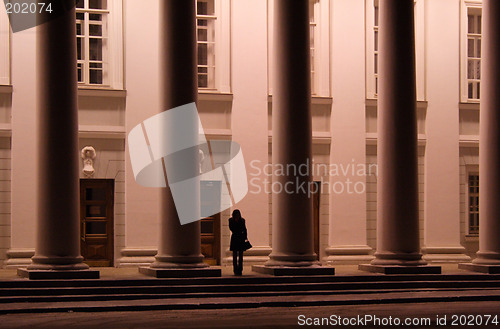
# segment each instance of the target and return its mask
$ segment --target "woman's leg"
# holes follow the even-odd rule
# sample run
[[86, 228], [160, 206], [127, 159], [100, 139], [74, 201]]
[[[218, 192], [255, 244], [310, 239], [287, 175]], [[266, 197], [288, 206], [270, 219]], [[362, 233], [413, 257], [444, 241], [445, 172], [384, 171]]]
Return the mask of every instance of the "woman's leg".
[[237, 256], [238, 251], [233, 251], [233, 270], [234, 274], [237, 274], [238, 271]]
[[243, 251], [241, 250], [239, 251], [238, 252], [239, 259], [238, 264], [238, 270], [240, 274], [242, 274], [243, 268]]

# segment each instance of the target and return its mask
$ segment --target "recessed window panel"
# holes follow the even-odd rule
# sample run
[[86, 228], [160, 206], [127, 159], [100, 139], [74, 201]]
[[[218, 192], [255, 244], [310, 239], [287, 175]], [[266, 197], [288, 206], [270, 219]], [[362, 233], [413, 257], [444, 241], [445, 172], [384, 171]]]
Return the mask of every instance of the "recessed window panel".
[[102, 39], [94, 38], [90, 38], [89, 41], [90, 52], [89, 55], [89, 59], [93, 61], [101, 61], [102, 59]]
[[102, 21], [102, 15], [100, 14], [89, 14], [89, 20], [92, 21]]
[[106, 190], [102, 188], [86, 188], [86, 200], [89, 201], [105, 201], [106, 199]]
[[101, 70], [97, 70], [91, 69], [89, 70], [90, 78], [90, 84], [102, 84], [103, 82], [103, 71]]
[[92, 9], [107, 9], [107, 0], [89, 0], [89, 8]]
[[208, 52], [208, 45], [204, 43], [199, 43], [198, 46], [198, 65], [206, 65], [208, 64], [208, 60], [207, 56]]
[[102, 25], [98, 25], [92, 24], [90, 25], [89, 26], [89, 35], [92, 36], [97, 36], [101, 37], [102, 35]]
[[201, 223], [201, 233], [204, 234], [213, 234], [214, 232], [214, 225], [213, 220], [202, 220]]
[[86, 208], [86, 216], [87, 218], [98, 217], [105, 217], [106, 215], [106, 211], [105, 206], [101, 205], [87, 205]]
[[104, 221], [86, 221], [85, 226], [85, 233], [89, 235], [96, 234], [100, 234], [105, 235], [106, 233], [106, 229], [107, 223]]

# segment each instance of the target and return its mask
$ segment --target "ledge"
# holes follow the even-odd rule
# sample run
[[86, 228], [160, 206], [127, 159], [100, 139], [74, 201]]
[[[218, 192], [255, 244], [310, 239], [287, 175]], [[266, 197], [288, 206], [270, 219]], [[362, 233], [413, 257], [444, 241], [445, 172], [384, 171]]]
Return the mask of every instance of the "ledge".
[[102, 138], [121, 139], [125, 138], [126, 133], [124, 127], [118, 126], [110, 126], [88, 125], [79, 125], [79, 137], [86, 138]]
[[108, 89], [107, 89], [80, 87], [82, 86], [78, 87], [78, 96], [89, 97], [111, 97], [124, 98], [128, 95], [126, 90]]
[[232, 133], [231, 129], [204, 129], [205, 135], [211, 140], [215, 139], [218, 140], [231, 140], [232, 134]]
[[[330, 133], [331, 132], [313, 132], [312, 135], [312, 143], [315, 144], [331, 144], [331, 140], [332, 140]], [[269, 130], [268, 133], [268, 142], [271, 143], [272, 141], [272, 135], [273, 135], [271, 130]]]
[[462, 147], [478, 147], [479, 145], [479, 136], [477, 135], [460, 135], [459, 138], [459, 145]]
[[13, 92], [13, 86], [11, 85], [0, 85], [0, 94], [8, 94]]
[[465, 237], [464, 236], [466, 242], [478, 242], [479, 240], [479, 235], [477, 234], [466, 234]]
[[[311, 98], [311, 104], [316, 105], [332, 105], [333, 103], [333, 98], [328, 96], [318, 96], [312, 95]], [[268, 102], [271, 103], [272, 103], [272, 95], [268, 95]]]
[[[378, 133], [366, 133], [366, 144], [369, 145], [377, 145]], [[425, 146], [426, 144], [426, 135], [424, 134], [418, 134], [418, 146]]]
[[460, 102], [459, 105], [459, 109], [462, 110], [473, 110], [478, 111], [480, 108], [480, 103], [478, 102], [467, 102], [469, 103], [464, 102]]
[[0, 123], [0, 137], [11, 137], [12, 135], [12, 128], [10, 123]]
[[[365, 102], [366, 106], [369, 107], [377, 107], [378, 103], [378, 100], [376, 99], [366, 99]], [[426, 101], [418, 101], [417, 99], [417, 109], [424, 109], [428, 107], [428, 102]]]
[[233, 94], [231, 93], [223, 93], [212, 91], [198, 91], [198, 100], [201, 101], [217, 101], [232, 102], [233, 98]]

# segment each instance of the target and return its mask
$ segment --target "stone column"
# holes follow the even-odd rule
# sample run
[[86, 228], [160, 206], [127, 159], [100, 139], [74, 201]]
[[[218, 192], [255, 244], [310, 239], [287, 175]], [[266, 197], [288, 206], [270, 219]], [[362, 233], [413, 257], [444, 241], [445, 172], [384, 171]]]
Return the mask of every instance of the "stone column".
[[[285, 168], [285, 173], [273, 175], [272, 216], [272, 252], [266, 266], [253, 266], [254, 270], [274, 274], [286, 267], [310, 267], [316, 263], [313, 243], [312, 198], [308, 191], [311, 185], [312, 142], [310, 73], [308, 0], [274, 0], [274, 51], [272, 64], [274, 68], [273, 95], [273, 112], [272, 127], [273, 131], [272, 150], [273, 169]], [[333, 268], [319, 268], [333, 274]], [[283, 189], [281, 193], [275, 193], [279, 186]]]
[[483, 0], [483, 21], [481, 77], [480, 132], [480, 208], [480, 215], [479, 250], [477, 254], [477, 258], [473, 260], [473, 264], [460, 264], [460, 268], [473, 270], [488, 273], [500, 273], [500, 136], [500, 22], [498, 18], [500, 14], [500, 2], [496, 0]]
[[379, 173], [377, 185], [377, 251], [371, 265], [360, 265], [360, 269], [385, 273], [391, 273], [395, 267], [402, 272], [417, 272], [441, 269], [420, 266], [427, 264], [422, 259], [419, 242], [418, 198], [417, 149], [416, 84], [415, 61], [414, 0], [380, 0], [379, 5], [380, 10], [379, 31], [380, 52], [379, 57], [380, 83], [378, 103], [378, 169]]
[[35, 279], [40, 278], [99, 278], [99, 271], [89, 271], [80, 254], [79, 215], [79, 173], [78, 124], [76, 58], [76, 28], [74, 2], [52, 2], [54, 18], [38, 26], [36, 39], [37, 73], [38, 147], [38, 215], [36, 248], [32, 263], [27, 270], [18, 270], [20, 275]]
[[[195, 8], [195, 0], [162, 0], [160, 4], [160, 89], [161, 96], [160, 112], [197, 101], [196, 13]], [[138, 269], [141, 273], [158, 277], [195, 276], [220, 276], [220, 270], [214, 269], [207, 269], [208, 265], [203, 262], [204, 257], [201, 253], [201, 235], [200, 222], [198, 221], [189, 224], [181, 225], [170, 188], [160, 188], [160, 236], [158, 252], [155, 257], [156, 261], [149, 267], [145, 267]], [[191, 171], [193, 177], [199, 174], [199, 167], [198, 152], [191, 152], [192, 161], [186, 161], [185, 173]], [[192, 122], [192, 140], [198, 140], [198, 122]], [[174, 139], [179, 136], [169, 136], [169, 131], [162, 131], [163, 136], [167, 141]], [[200, 209], [199, 198], [197, 203], [192, 206]]]

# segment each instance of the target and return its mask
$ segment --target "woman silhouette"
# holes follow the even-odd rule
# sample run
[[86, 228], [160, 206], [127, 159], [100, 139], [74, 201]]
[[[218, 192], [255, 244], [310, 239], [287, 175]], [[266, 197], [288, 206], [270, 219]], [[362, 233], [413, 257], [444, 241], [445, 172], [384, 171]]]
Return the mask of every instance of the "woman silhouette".
[[243, 267], [243, 252], [245, 248], [244, 244], [247, 239], [247, 230], [245, 224], [245, 219], [241, 217], [240, 210], [236, 209], [232, 212], [232, 216], [229, 220], [229, 227], [232, 233], [230, 245], [230, 249], [233, 253], [233, 270], [235, 275], [242, 275]]

